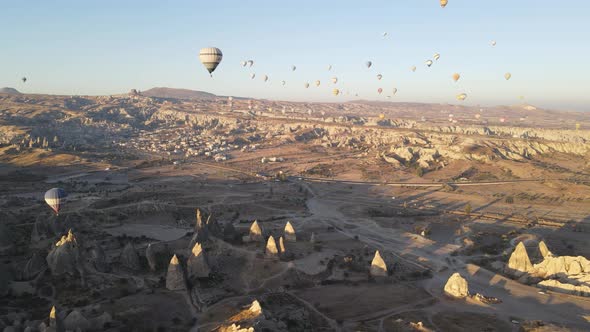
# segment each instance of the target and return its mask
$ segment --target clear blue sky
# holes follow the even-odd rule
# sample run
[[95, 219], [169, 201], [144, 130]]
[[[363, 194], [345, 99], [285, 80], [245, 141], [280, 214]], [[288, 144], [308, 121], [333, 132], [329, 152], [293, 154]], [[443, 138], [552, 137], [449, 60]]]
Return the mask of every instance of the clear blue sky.
[[[14, 87], [23, 92], [63, 94], [116, 94], [135, 88], [143, 90], [156, 86], [187, 88], [221, 94], [273, 99], [323, 101], [355, 99], [354, 92], [361, 98], [385, 100], [395, 86], [399, 92], [392, 100], [427, 102], [455, 102], [455, 94], [468, 92], [467, 104], [516, 104], [522, 94], [530, 104], [565, 109], [590, 110], [590, 0], [450, 0], [447, 8], [441, 9], [437, 0], [331, 1], [326, 0], [302, 1], [271, 0], [257, 1], [128, 1], [0, 0], [0, 86]], [[217, 46], [224, 52], [223, 61], [211, 79], [198, 60], [199, 48]], [[351, 94], [336, 98], [331, 95], [332, 85], [329, 81], [334, 75], [339, 78], [338, 89]], [[442, 55], [429, 70], [423, 63], [437, 52]], [[241, 68], [240, 60], [255, 59], [253, 68]], [[451, 76], [455, 71], [462, 74], [459, 84], [452, 83]], [[504, 72], [511, 72], [514, 77], [508, 82], [503, 79]], [[366, 60], [374, 61], [369, 71], [363, 65]], [[25, 85], [19, 81], [22, 75], [30, 78]], [[316, 88], [312, 82], [321, 79], [322, 87]], [[268, 83], [261, 81], [265, 73], [271, 77]], [[251, 71], [257, 74], [256, 80], [249, 80]], [[414, 74], [408, 69], [413, 65], [419, 67]], [[376, 94], [378, 87], [385, 89], [382, 96]], [[490, 46], [490, 40], [498, 40], [495, 48]], [[308, 90], [304, 88], [305, 81], [313, 84]], [[289, 71], [292, 64], [298, 66], [295, 72]], [[335, 66], [332, 72], [327, 71], [328, 64]], [[376, 80], [377, 73], [384, 75], [381, 81]], [[286, 88], [281, 86], [281, 79], [287, 82]], [[382, 39], [383, 31], [390, 34]]]

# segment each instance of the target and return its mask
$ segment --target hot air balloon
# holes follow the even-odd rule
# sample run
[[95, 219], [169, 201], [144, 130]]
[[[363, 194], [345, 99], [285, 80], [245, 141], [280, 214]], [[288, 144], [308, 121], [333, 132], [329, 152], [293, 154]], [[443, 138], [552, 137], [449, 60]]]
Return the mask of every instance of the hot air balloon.
[[443, 9], [448, 3], [448, 0], [440, 0], [440, 5]]
[[291, 68], [292, 71], [295, 71], [296, 70], [296, 66], [294, 65], [292, 65]]
[[454, 75], [453, 73], [453, 79], [456, 83], [460, 78], [460, 74], [459, 73], [455, 73]]
[[265, 75], [263, 79], [265, 83], [266, 82], [267, 82], [269, 78], [268, 75]]
[[254, 74], [256, 73], [251, 73], [250, 75], [251, 79], [254, 79], [256, 75]]
[[388, 34], [388, 32], [383, 32], [382, 36], [383, 36], [384, 39]]
[[306, 82], [305, 85], [304, 83], [305, 88], [309, 88], [310, 84]]
[[26, 83], [27, 79], [26, 77], [22, 77], [22, 79], [21, 79], [23, 83]]
[[431, 60], [427, 60], [426, 63], [426, 64], [429, 68], [433, 63], [433, 61]]
[[59, 188], [52, 188], [45, 193], [44, 198], [46, 203], [54, 210], [56, 214], [58, 214], [62, 203], [64, 202], [65, 197], [67, 197], [67, 194], [63, 189]]
[[436, 53], [433, 57], [435, 61], [438, 61], [440, 57], [440, 54]]
[[416, 70], [416, 66], [412, 66], [411, 68], [412, 72], [415, 72]]
[[378, 88], [377, 92], [380, 94], [382, 93], [383, 89], [382, 88]]
[[284, 87], [286, 85], [286, 81], [283, 80], [281, 83]]
[[334, 85], [335, 84], [338, 82], [338, 78], [336, 77], [334, 77], [331, 79]]
[[252, 60], [248, 60], [247, 63], [249, 67], [252, 67], [254, 63], [254, 61]]
[[496, 46], [496, 41], [494, 40], [491, 41], [491, 46]]
[[212, 73], [217, 67], [222, 59], [223, 55], [220, 49], [213, 47], [207, 47], [209, 48], [204, 48], [200, 50], [199, 57], [200, 60], [212, 77]]
[[241, 64], [242, 67], [244, 67], [248, 64], [247, 63], [246, 61], [242, 61]]
[[365, 64], [367, 68], [370, 68], [372, 66], [372, 62], [370, 61], [366, 61]]
[[318, 88], [320, 85], [320, 80], [316, 80], [315, 83], [315, 84]]
[[340, 93], [339, 89], [335, 88], [332, 92], [334, 96], [338, 96]]
[[332, 69], [332, 65], [329, 65], [328, 67], [328, 71], [331, 71]]
[[511, 73], [506, 73], [504, 76], [505, 79], [508, 80], [511, 78]]
[[393, 91], [393, 95], [395, 95], [397, 93], [398, 89], [397, 88], [393, 88], [392, 93]]
[[380, 74], [378, 74], [377, 77], [378, 80], [381, 80], [382, 79], [382, 75]]
[[456, 96], [457, 100], [462, 101], [463, 101], [467, 98], [467, 94], [463, 93], [460, 94]]

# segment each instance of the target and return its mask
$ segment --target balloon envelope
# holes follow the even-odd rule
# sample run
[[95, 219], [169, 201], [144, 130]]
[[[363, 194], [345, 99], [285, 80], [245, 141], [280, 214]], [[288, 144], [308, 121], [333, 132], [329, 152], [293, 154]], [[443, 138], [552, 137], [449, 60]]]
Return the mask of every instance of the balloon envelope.
[[440, 56], [440, 54], [436, 53], [434, 56], [434, 60], [437, 60], [435, 61], [439, 60]]
[[412, 72], [415, 72], [416, 70], [416, 66], [412, 66], [411, 68]]
[[448, 0], [440, 0], [440, 5], [443, 9], [448, 3]]
[[338, 81], [338, 78], [337, 77], [333, 77], [332, 80], [332, 81], [335, 85]]
[[460, 74], [459, 73], [455, 73], [454, 75], [453, 73], [453, 79], [456, 83], [460, 78]]
[[427, 60], [426, 63], [426, 64], [429, 68], [433, 63], [433, 61], [431, 60]]
[[333, 93], [334, 96], [338, 96], [340, 93], [339, 89], [333, 89], [332, 93]]
[[59, 213], [60, 208], [67, 194], [63, 189], [59, 188], [52, 188], [46, 192], [44, 198], [46, 203], [54, 210], [56, 214]]
[[320, 86], [320, 81], [318, 80], [316, 80], [315, 83], [316, 86]]
[[511, 73], [506, 73], [504, 76], [505, 79], [508, 80], [511, 78]]
[[367, 68], [370, 68], [372, 66], [372, 62], [370, 61], [366, 61], [365, 66], [366, 64]]
[[378, 74], [377, 77], [378, 80], [381, 80], [382, 78], [382, 74]]
[[393, 95], [395, 95], [397, 93], [398, 89], [397, 88], [393, 88]]
[[377, 92], [380, 94], [382, 93], [383, 89], [382, 88], [378, 88]]
[[215, 70], [221, 61], [223, 57], [221, 50], [215, 47], [208, 47], [200, 50], [199, 57], [200, 60], [210, 74]]
[[308, 83], [306, 83], [304, 84], [305, 88], [309, 88], [310, 84]]
[[467, 94], [463, 93], [456, 96], [457, 100], [462, 101], [463, 101], [467, 98]]

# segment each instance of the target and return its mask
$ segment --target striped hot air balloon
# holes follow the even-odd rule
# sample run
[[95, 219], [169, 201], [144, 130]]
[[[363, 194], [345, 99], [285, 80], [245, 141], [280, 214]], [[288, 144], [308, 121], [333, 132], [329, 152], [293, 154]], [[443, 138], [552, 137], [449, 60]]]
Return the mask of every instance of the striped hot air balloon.
[[440, 54], [436, 53], [433, 57], [435, 61], [438, 61], [440, 58]]
[[443, 8], [448, 4], [448, 0], [440, 0], [440, 4], [441, 8]]
[[392, 93], [393, 91], [393, 95], [395, 95], [397, 93], [398, 89], [397, 88], [393, 88]]
[[462, 101], [463, 101], [467, 98], [467, 94], [463, 93], [460, 94], [456, 96], [457, 100]]
[[212, 72], [217, 68], [223, 57], [222, 51], [215, 47], [208, 47], [200, 50], [199, 57], [200, 60], [212, 77]]
[[410, 69], [413, 71], [411, 72], [415, 72], [416, 70], [416, 66], [412, 66]]
[[340, 94], [340, 90], [335, 88], [332, 92], [334, 96], [338, 96]]
[[67, 194], [63, 189], [59, 188], [52, 188], [45, 193], [44, 198], [46, 203], [54, 210], [56, 214], [58, 214], [62, 203], [67, 195]]
[[306, 89], [309, 88], [310, 84], [306, 82], [304, 85]]

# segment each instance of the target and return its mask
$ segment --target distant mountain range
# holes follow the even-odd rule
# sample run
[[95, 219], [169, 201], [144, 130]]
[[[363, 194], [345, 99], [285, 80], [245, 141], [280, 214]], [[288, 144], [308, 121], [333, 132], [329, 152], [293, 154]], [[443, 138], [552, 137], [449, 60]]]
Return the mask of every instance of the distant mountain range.
[[156, 87], [151, 89], [141, 92], [142, 95], [152, 97], [161, 98], [184, 99], [214, 99], [218, 97], [214, 94], [205, 92], [185, 89], [181, 89], [162, 87]]
[[0, 88], [0, 93], [11, 94], [22, 94], [19, 91], [13, 88], [7, 87], [2, 87], [4, 88]]

